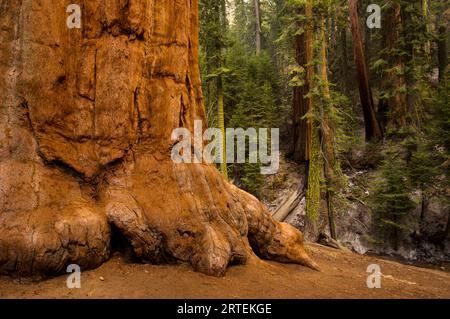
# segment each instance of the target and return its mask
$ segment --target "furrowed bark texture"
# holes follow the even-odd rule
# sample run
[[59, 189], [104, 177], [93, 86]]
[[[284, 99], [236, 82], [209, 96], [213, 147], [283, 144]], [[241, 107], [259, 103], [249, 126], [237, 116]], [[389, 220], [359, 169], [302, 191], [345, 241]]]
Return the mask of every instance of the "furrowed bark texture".
[[189, 262], [196, 270], [212, 275], [223, 275], [229, 262], [244, 263], [252, 256], [251, 245], [260, 256], [317, 267], [304, 252], [302, 234], [288, 225], [276, 223], [256, 199], [226, 182], [213, 165], [174, 164], [169, 157], [174, 143], [171, 139], [172, 130], [183, 126], [193, 131], [194, 120], [205, 120], [197, 55], [198, 47], [198, 0], [82, 0], [82, 29], [67, 29], [67, 1], [9, 0], [0, 3], [0, 273], [15, 275], [50, 275], [64, 272], [68, 264], [78, 263], [83, 269], [97, 267], [110, 257], [111, 225], [115, 226], [127, 239], [138, 257], [147, 262]]

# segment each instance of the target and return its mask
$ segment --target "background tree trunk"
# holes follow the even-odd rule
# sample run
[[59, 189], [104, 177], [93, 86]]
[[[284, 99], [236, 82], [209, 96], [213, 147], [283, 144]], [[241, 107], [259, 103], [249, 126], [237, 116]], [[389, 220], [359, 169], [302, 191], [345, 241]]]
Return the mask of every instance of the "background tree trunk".
[[[335, 154], [334, 150], [335, 140], [329, 114], [329, 108], [325, 111], [323, 106], [321, 106], [321, 131], [322, 139], [321, 144], [324, 161], [324, 176], [326, 180], [327, 186], [325, 194], [327, 213], [327, 219], [331, 238], [337, 239], [336, 227], [334, 210], [332, 189], [334, 188], [335, 176], [334, 167], [335, 169]], [[328, 70], [326, 24], [325, 17], [321, 17], [321, 24], [320, 34], [321, 42], [321, 75], [324, 99], [326, 103], [330, 103], [331, 96], [328, 79]]]
[[[293, 154], [294, 161], [301, 162], [307, 161], [310, 158], [306, 152], [306, 142], [308, 128], [308, 124], [304, 117], [308, 111], [308, 105], [306, 96], [308, 92], [307, 82], [302, 86], [295, 86], [293, 94], [293, 121], [294, 125]], [[295, 36], [294, 44], [295, 50], [295, 59], [298, 65], [306, 70], [307, 61], [306, 50], [306, 35], [304, 32]], [[301, 28], [301, 24], [297, 22], [297, 28]]]
[[437, 19], [438, 41], [437, 40], [438, 52], [438, 59], [439, 77], [439, 81], [444, 84], [448, 76], [447, 72], [448, 64], [448, 47], [447, 43], [448, 35], [448, 18], [445, 18], [444, 15], [439, 15], [439, 18]]
[[261, 26], [260, 1], [258, 0], [254, 0], [255, 21], [255, 38], [256, 54], [260, 54], [262, 46], [262, 33]]
[[218, 121], [220, 129], [222, 133], [222, 161], [220, 165], [221, 171], [224, 177], [224, 178], [228, 180], [227, 154], [226, 153], [226, 130], [225, 125], [224, 102], [224, 94], [223, 89], [222, 76], [218, 76], [217, 81], [217, 88], [218, 110]]
[[[429, 1], [427, 0], [422, 0], [422, 12], [423, 18], [425, 22], [425, 31], [427, 35], [430, 31], [430, 27], [429, 10]], [[424, 47], [425, 54], [428, 56], [430, 56], [431, 52], [431, 48], [430, 41], [426, 41]]]
[[312, 22], [312, 4], [308, 1], [304, 9], [298, 11], [306, 15], [307, 22], [304, 24], [297, 23], [298, 27], [303, 27], [305, 31], [300, 34], [295, 36], [295, 57], [297, 64], [303, 68], [306, 72], [304, 85], [294, 87], [293, 107], [294, 125], [294, 139], [293, 156], [294, 160], [300, 163], [309, 161], [311, 154], [311, 134], [312, 132], [311, 121], [304, 117], [312, 110], [312, 98], [307, 96], [310, 90], [311, 82], [314, 69], [314, 65], [308, 65], [312, 62], [313, 48], [313, 32], [311, 24]]
[[302, 234], [288, 225], [275, 222], [264, 207], [255, 198], [227, 183], [213, 165], [174, 164], [170, 156], [175, 142], [170, 138], [174, 128], [184, 127], [193, 132], [193, 120], [202, 120], [206, 125], [198, 63], [198, 0], [168, 1], [135, 0], [129, 1], [86, 0], [82, 2], [82, 29], [67, 29], [66, 24], [67, 15], [64, 2], [23, 0], [12, 0], [2, 3], [0, 60], [0, 273], [27, 275], [63, 273], [68, 264], [77, 263], [84, 269], [98, 266], [110, 257], [111, 224], [123, 233], [139, 258], [148, 262], [189, 262], [196, 270], [212, 275], [222, 275], [230, 262], [244, 263], [253, 256], [251, 246], [262, 257], [317, 267], [304, 252]]
[[375, 108], [371, 89], [369, 81], [369, 77], [364, 53], [361, 29], [359, 20], [358, 7], [358, 0], [349, 0], [349, 4], [350, 18], [353, 40], [355, 59], [358, 76], [358, 80], [361, 102], [363, 110], [366, 132], [366, 141], [375, 140], [380, 140], [383, 136], [381, 128], [376, 117]]
[[342, 89], [345, 94], [349, 91], [349, 80], [348, 71], [349, 67], [348, 58], [347, 37], [347, 26], [343, 27], [340, 33], [340, 49], [341, 57], [339, 61], [341, 64], [340, 69], [341, 67], [342, 81]]
[[382, 103], [388, 112], [389, 116], [388, 126], [395, 129], [405, 128], [407, 124], [406, 118], [408, 114], [407, 105], [405, 69], [404, 59], [399, 52], [401, 29], [403, 24], [402, 17], [402, 7], [396, 3], [391, 3], [386, 9], [383, 32], [383, 46], [386, 51], [384, 58], [388, 63], [389, 68], [386, 73], [386, 79], [382, 84], [385, 93], [387, 97], [380, 99], [380, 103]]

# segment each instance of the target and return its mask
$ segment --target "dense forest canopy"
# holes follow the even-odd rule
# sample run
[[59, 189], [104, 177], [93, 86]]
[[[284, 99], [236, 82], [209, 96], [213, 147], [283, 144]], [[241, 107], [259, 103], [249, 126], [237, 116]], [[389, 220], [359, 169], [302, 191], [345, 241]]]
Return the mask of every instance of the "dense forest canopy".
[[[370, 170], [376, 173], [370, 183], [370, 196], [365, 196], [374, 222], [372, 241], [397, 247], [402, 235], [424, 219], [430, 200], [438, 201], [445, 210], [449, 210], [450, 160], [450, 112], [448, 70], [448, 22], [450, 15], [447, 1], [431, 0], [403, 1], [399, 0], [367, 1], [348, 0], [200, 0], [200, 7], [200, 57], [206, 109], [209, 125], [215, 127], [280, 127], [282, 131], [281, 146], [285, 158], [305, 166], [308, 218], [334, 238], [339, 239], [335, 227], [336, 219], [345, 212], [350, 197], [362, 201], [361, 196], [349, 195], [348, 176], [359, 169]], [[241, 187], [263, 199], [266, 177], [260, 174], [257, 163], [220, 165], [222, 173]], [[448, 238], [450, 227], [450, 210], [442, 224], [448, 225], [432, 238], [438, 243]], [[419, 207], [421, 211], [419, 220], [411, 220], [411, 212]]]

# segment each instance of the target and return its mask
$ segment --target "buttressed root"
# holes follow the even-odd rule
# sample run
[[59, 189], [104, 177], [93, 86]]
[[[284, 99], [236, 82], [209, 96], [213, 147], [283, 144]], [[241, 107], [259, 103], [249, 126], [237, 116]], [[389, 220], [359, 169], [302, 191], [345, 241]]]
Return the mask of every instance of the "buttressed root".
[[288, 224], [275, 221], [270, 214], [265, 206], [259, 202], [256, 198], [234, 186], [232, 188], [242, 199], [247, 220], [249, 224], [248, 238], [253, 248], [257, 254], [264, 258], [286, 263], [296, 263], [310, 268], [314, 270], [320, 271], [319, 266], [310, 258], [305, 249], [304, 244], [304, 239], [303, 235], [299, 230]]

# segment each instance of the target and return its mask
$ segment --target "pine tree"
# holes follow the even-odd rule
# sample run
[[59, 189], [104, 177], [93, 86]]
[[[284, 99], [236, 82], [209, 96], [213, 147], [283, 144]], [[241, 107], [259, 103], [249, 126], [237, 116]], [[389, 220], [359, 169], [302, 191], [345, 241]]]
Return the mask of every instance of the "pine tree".
[[433, 186], [437, 176], [438, 176], [439, 172], [436, 168], [437, 161], [433, 157], [434, 153], [426, 143], [426, 142], [418, 140], [415, 144], [415, 149], [412, 153], [408, 163], [408, 175], [412, 186], [420, 190], [421, 196], [421, 207], [420, 220], [423, 221], [425, 217], [431, 190], [430, 188]]
[[417, 206], [411, 198], [406, 176], [405, 167], [405, 163], [401, 160], [400, 151], [395, 147], [391, 146], [387, 151], [386, 157], [381, 168], [381, 176], [375, 187], [372, 202], [376, 231], [382, 242], [386, 244], [392, 244], [395, 250], [399, 248], [402, 233], [409, 230], [406, 217]]

